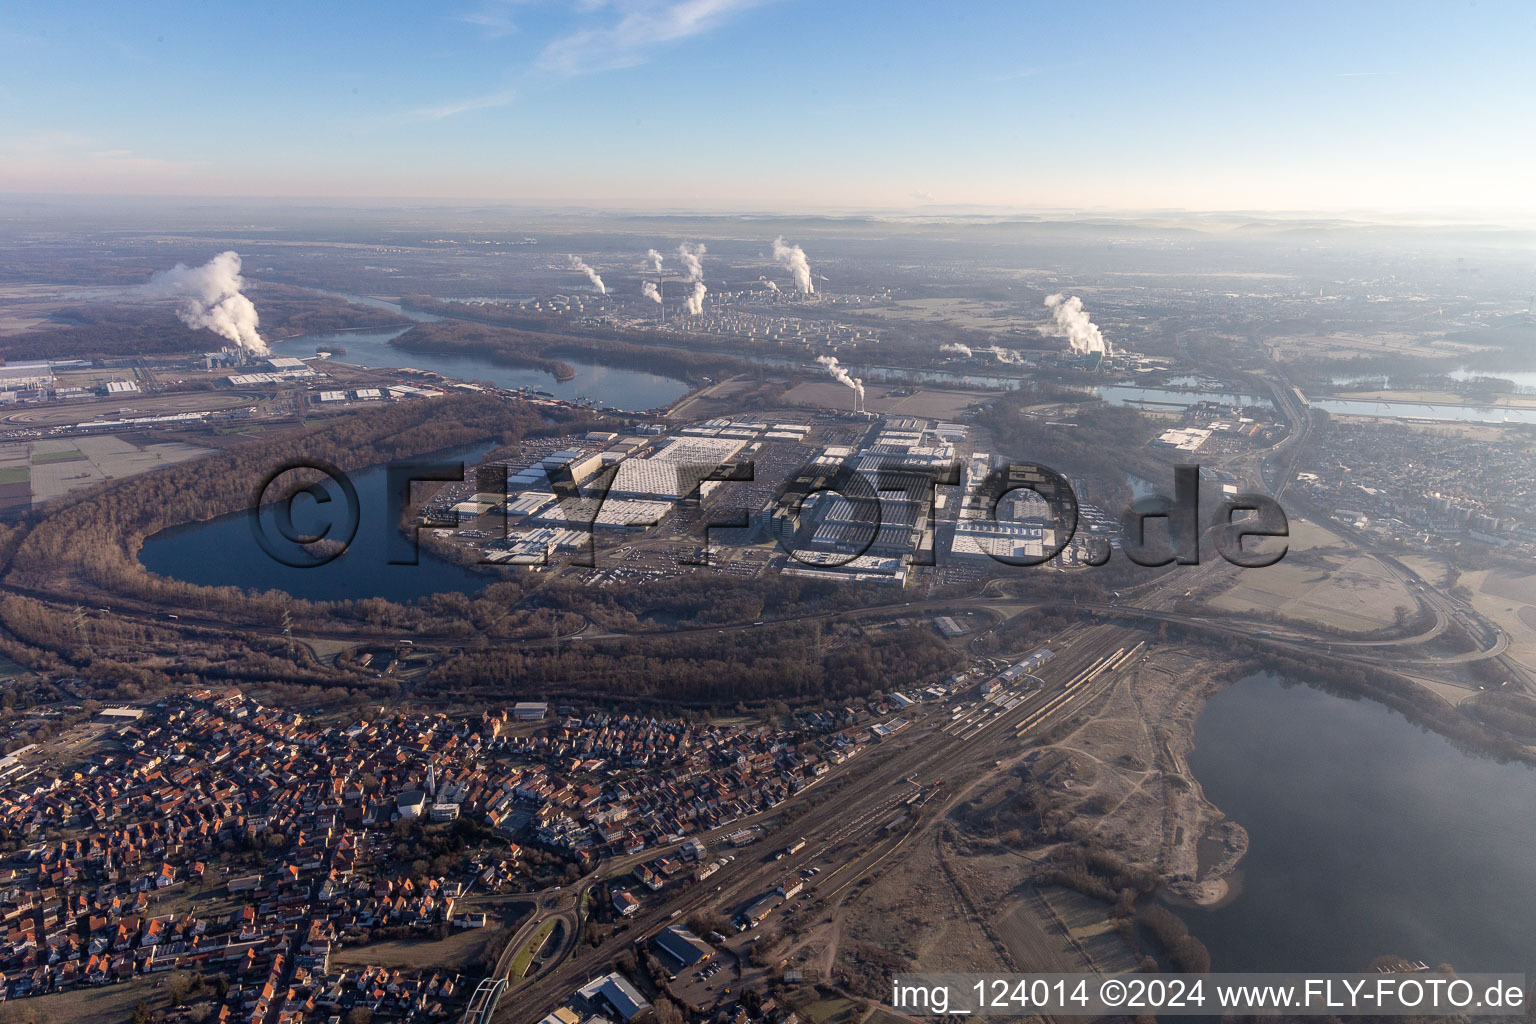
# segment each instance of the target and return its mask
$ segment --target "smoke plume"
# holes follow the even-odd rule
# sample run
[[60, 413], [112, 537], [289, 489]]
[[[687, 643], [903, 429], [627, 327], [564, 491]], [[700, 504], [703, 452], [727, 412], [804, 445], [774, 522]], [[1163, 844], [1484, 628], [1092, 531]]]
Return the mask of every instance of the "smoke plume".
[[156, 273], [143, 288], [144, 294], [156, 298], [176, 298], [182, 300], [177, 315], [189, 328], [210, 330], [252, 354], [269, 355], [270, 350], [258, 332], [258, 315], [252, 302], [242, 294], [241, 259], [235, 251], [226, 251], [216, 256], [203, 266], [191, 268], [179, 263], [172, 269]]
[[648, 281], [643, 281], [641, 290], [643, 295], [659, 304], [662, 304], [662, 298], [655, 283]]
[[691, 315], [697, 315], [701, 312], [707, 289], [703, 281], [702, 257], [706, 254], [707, 250], [704, 244], [680, 243], [678, 250], [684, 269], [685, 279], [694, 285], [692, 292], [685, 299], [686, 311]]
[[656, 249], [649, 249], [647, 255], [652, 263], [652, 272], [660, 274], [663, 268], [663, 257]]
[[576, 255], [568, 256], [571, 268], [583, 272], [600, 294], [607, 295], [607, 289], [602, 279], [596, 271]]
[[703, 244], [696, 244], [684, 242], [679, 245], [678, 252], [684, 268], [685, 278], [688, 282], [702, 281], [703, 277], [702, 258], [708, 251]]
[[1024, 356], [1016, 350], [1007, 349], [992, 343], [984, 351], [994, 356], [999, 362], [1014, 365], [1022, 365], [1026, 363]]
[[792, 273], [798, 290], [807, 294], [815, 292], [812, 276], [804, 251], [798, 246], [792, 246], [785, 243], [784, 239], [781, 235], [773, 241], [773, 258]]
[[780, 290], [777, 284], [765, 276], [760, 276], [760, 282], [770, 291], [777, 294]]
[[976, 348], [960, 343], [946, 343], [941, 346], [940, 352], [953, 354], [968, 358], [978, 354], [985, 356], [991, 356], [1001, 363], [1016, 365], [1022, 365], [1026, 363], [1026, 359], [1020, 352], [1002, 347], [994, 343], [982, 348]]
[[1062, 293], [1054, 293], [1044, 300], [1044, 305], [1052, 310], [1056, 324], [1065, 334], [1074, 353], [1083, 354], [1094, 353], [1109, 354], [1110, 349], [1099, 329], [1083, 310], [1082, 301], [1078, 296], [1067, 297]]
[[862, 380], [852, 377], [844, 367], [840, 365], [836, 357], [830, 356], [819, 356], [816, 361], [828, 370], [831, 376], [854, 391], [856, 398], [856, 404], [861, 405], [864, 399], [864, 386]]

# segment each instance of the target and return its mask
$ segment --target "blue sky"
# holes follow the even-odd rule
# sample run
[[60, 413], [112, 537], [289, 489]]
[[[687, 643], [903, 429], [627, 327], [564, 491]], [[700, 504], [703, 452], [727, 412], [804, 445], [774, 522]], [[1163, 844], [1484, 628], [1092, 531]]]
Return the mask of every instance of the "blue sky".
[[0, 27], [0, 191], [234, 196], [422, 196], [635, 208], [794, 211], [944, 207], [1427, 211], [1532, 207], [1536, 169], [1536, 5], [1525, 3], [954, 4], [785, 0], [618, 0], [224, 4], [8, 2]]

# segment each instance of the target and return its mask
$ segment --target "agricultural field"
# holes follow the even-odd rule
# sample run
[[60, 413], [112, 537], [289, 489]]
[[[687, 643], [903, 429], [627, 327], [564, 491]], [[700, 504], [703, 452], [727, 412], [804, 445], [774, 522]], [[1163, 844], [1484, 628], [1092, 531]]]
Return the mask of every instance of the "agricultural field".
[[206, 455], [210, 450], [179, 442], [164, 442], [139, 445], [113, 435], [95, 435], [74, 438], [0, 444], [0, 507], [36, 505], [74, 490], [107, 480], [123, 478]]

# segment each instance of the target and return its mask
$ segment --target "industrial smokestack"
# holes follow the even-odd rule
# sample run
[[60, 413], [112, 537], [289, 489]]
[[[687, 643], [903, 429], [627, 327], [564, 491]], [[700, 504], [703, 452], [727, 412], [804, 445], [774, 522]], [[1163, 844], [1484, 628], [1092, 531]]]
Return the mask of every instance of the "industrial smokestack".
[[258, 314], [249, 299], [242, 294], [241, 259], [235, 251], [226, 251], [216, 256], [203, 266], [191, 268], [179, 263], [172, 269], [156, 273], [141, 289], [143, 294], [156, 298], [176, 298], [182, 300], [177, 316], [190, 328], [210, 330], [252, 355], [269, 355], [270, 350], [258, 332]]
[[571, 268], [583, 272], [598, 291], [603, 295], [607, 295], [607, 289], [602, 279], [596, 271], [577, 256], [569, 254], [568, 258]]
[[1077, 296], [1067, 297], [1062, 293], [1054, 293], [1044, 300], [1045, 307], [1052, 309], [1056, 325], [1065, 335], [1073, 352], [1079, 354], [1097, 353], [1106, 355], [1110, 354], [1110, 348], [1099, 329], [1084, 311], [1081, 299]]
[[816, 361], [828, 370], [832, 377], [851, 389], [854, 393], [854, 412], [863, 412], [864, 388], [862, 380], [852, 377], [834, 356], [819, 356]]
[[773, 258], [791, 272], [794, 278], [797, 289], [803, 293], [809, 294], [814, 292], [812, 276], [805, 253], [800, 247], [787, 244], [781, 235], [773, 241]]
[[769, 291], [777, 294], [780, 290], [778, 285], [773, 281], [764, 276], [760, 276], [760, 281]]

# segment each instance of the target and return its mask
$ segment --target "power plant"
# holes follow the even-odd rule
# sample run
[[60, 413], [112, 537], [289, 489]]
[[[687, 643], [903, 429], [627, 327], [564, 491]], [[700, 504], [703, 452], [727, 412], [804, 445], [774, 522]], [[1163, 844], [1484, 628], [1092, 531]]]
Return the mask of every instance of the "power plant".
[[835, 356], [818, 356], [816, 362], [825, 368], [831, 376], [851, 389], [854, 393], [853, 413], [858, 414], [864, 413], [864, 386], [862, 380], [851, 376]]

